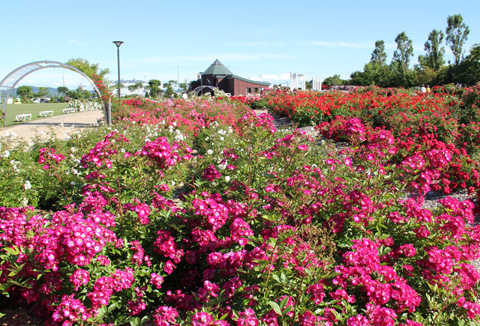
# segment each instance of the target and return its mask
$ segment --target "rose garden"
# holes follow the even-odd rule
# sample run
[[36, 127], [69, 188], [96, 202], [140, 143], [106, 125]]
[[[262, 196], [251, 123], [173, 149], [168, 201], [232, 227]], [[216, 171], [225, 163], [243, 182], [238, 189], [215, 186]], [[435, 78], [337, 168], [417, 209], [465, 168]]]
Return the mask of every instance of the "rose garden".
[[[480, 87], [458, 88], [449, 85], [434, 88], [432, 94], [416, 93], [403, 89], [362, 88], [352, 92], [267, 92], [264, 97], [222, 97], [170, 100], [159, 102], [137, 99], [114, 104], [114, 125], [81, 131], [69, 140], [12, 144], [10, 138], [1, 139], [0, 158], [0, 284], [2, 305], [23, 306], [46, 325], [350, 325], [478, 325], [480, 318], [480, 275], [473, 262], [480, 258], [480, 227], [474, 221], [480, 210], [476, 200], [480, 185]], [[320, 136], [313, 138], [300, 129], [276, 129], [271, 114], [256, 114], [254, 109], [265, 109], [277, 116], [286, 116], [299, 127], [312, 126]], [[442, 195], [433, 208], [424, 206], [425, 196], [432, 193]], [[465, 201], [453, 196], [459, 192], [470, 196]]]

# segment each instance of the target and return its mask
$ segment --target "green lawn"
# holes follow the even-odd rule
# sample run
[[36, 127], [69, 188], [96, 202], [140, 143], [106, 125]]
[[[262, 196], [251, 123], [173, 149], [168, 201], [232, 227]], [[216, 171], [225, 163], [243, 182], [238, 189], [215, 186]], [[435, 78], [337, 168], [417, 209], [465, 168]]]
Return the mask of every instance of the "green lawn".
[[[16, 122], [16, 115], [21, 114], [32, 114], [32, 120], [45, 119], [44, 117], [40, 117], [39, 112], [44, 111], [54, 111], [54, 116], [63, 115], [63, 109], [68, 107], [69, 103], [42, 103], [38, 104], [8, 104], [6, 108], [7, 122], [7, 127], [21, 124], [24, 122]], [[4, 127], [4, 123], [3, 118], [0, 122], [1, 123], [0, 127]], [[0, 106], [3, 114], [3, 104]], [[30, 121], [27, 117], [26, 121]]]

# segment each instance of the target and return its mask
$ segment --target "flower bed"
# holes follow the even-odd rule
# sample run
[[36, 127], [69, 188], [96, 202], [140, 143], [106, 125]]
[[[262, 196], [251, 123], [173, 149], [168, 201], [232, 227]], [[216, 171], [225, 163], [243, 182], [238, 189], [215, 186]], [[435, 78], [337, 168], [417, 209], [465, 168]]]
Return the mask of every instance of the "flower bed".
[[[228, 102], [179, 102], [139, 103], [113, 127], [77, 135], [68, 141], [37, 144], [28, 152], [2, 143], [2, 185], [9, 187], [10, 195], [4, 197], [0, 214], [1, 265], [0, 286], [4, 298], [33, 310], [49, 325], [94, 324], [219, 325], [437, 325], [460, 323], [475, 325], [479, 321], [478, 282], [480, 275], [470, 263], [479, 258], [480, 228], [473, 225], [473, 203], [449, 198], [440, 201], [441, 208], [433, 211], [422, 208], [423, 196], [406, 197], [406, 190], [422, 194], [455, 160], [455, 145], [436, 143], [411, 152], [398, 147], [395, 132], [375, 128], [354, 117], [334, 119], [318, 128], [323, 132], [344, 137], [353, 144], [351, 148], [340, 151], [327, 144], [315, 145], [312, 139], [301, 131], [277, 132], [269, 115], [256, 116], [254, 112]], [[50, 213], [45, 215], [23, 201]]]
[[477, 162], [480, 157], [479, 137], [480, 123], [480, 86], [468, 89], [457, 89], [450, 87], [435, 87], [433, 95], [418, 93], [409, 94], [405, 91], [377, 89], [360, 91], [351, 93], [333, 92], [329, 93], [301, 92], [297, 94], [278, 95], [272, 92], [267, 98], [272, 112], [289, 117], [301, 125], [314, 125], [324, 137], [346, 141], [349, 137], [345, 131], [347, 121], [352, 118], [356, 118], [370, 130], [381, 129], [389, 132], [394, 136], [393, 140], [397, 153], [388, 164], [397, 164], [409, 157], [417, 156], [424, 157], [430, 149], [447, 149], [452, 157], [450, 163], [439, 172], [438, 182], [434, 182], [432, 187], [435, 191], [442, 190], [447, 194], [456, 189], [467, 189], [472, 193], [479, 186]]

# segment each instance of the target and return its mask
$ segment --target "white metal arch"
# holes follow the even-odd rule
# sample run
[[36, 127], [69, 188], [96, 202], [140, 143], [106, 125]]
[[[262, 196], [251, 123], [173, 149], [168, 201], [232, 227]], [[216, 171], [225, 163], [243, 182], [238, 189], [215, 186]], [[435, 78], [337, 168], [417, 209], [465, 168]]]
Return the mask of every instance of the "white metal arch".
[[0, 83], [0, 90], [5, 87], [7, 90], [7, 94], [6, 96], [3, 110], [4, 126], [6, 126], [6, 109], [7, 103], [12, 91], [21, 80], [28, 75], [39, 70], [50, 68], [61, 68], [70, 70], [76, 72], [89, 81], [93, 88], [97, 94], [102, 104], [103, 110], [105, 116], [105, 106], [103, 101], [102, 96], [99, 90], [94, 83], [86, 74], [74, 67], [64, 63], [53, 61], [40, 61], [29, 63], [25, 65], [21, 66], [14, 70], [5, 77]]
[[206, 88], [211, 89], [209, 90], [213, 90], [217, 89], [217, 87], [205, 85], [200, 86], [196, 87], [193, 91], [198, 95], [200, 95], [201, 92]]

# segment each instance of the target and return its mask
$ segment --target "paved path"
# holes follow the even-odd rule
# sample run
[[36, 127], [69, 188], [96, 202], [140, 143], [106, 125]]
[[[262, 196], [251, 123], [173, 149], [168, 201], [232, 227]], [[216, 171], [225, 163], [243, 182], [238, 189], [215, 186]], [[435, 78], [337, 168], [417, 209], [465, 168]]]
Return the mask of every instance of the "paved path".
[[53, 132], [57, 137], [61, 139], [70, 134], [72, 130], [79, 128], [89, 127], [98, 123], [96, 121], [104, 117], [102, 109], [96, 111], [86, 111], [59, 115], [52, 117], [42, 118], [38, 120], [24, 122], [18, 125], [5, 128], [0, 128], [0, 137], [6, 136], [9, 132], [11, 134], [13, 133], [29, 142], [34, 138], [38, 137], [43, 132], [48, 133]]

